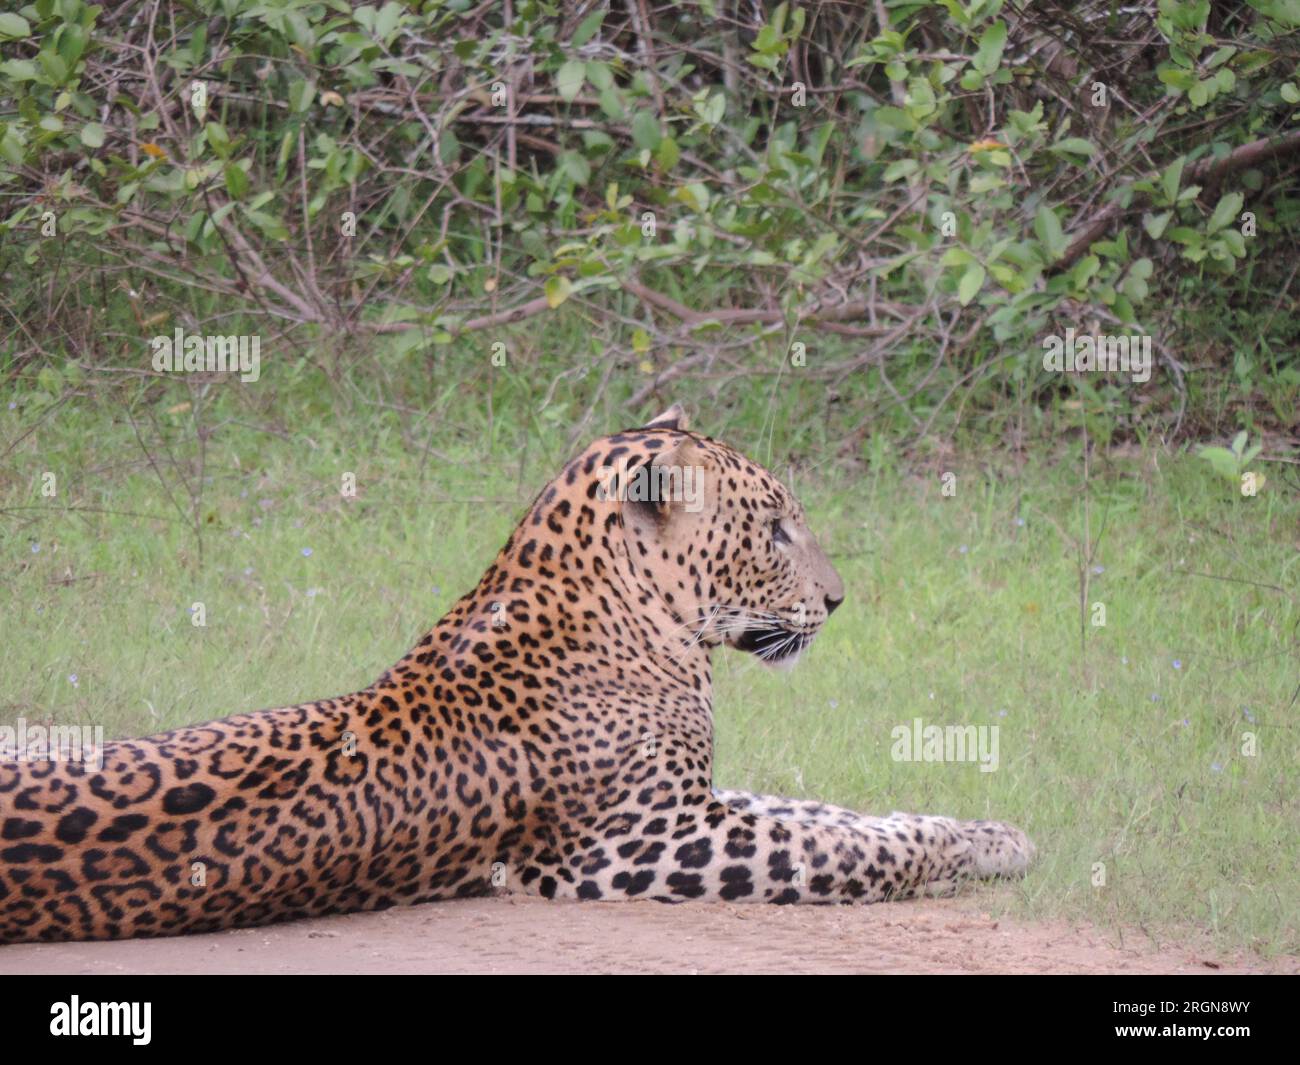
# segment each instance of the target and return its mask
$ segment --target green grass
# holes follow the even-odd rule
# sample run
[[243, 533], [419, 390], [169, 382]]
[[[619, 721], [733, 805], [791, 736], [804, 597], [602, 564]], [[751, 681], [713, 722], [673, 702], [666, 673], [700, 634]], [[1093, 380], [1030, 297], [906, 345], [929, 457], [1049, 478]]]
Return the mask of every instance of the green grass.
[[[1078, 550], [1084, 499], [1076, 442], [1031, 446], [1025, 466], [962, 450], [917, 472], [877, 442], [865, 473], [827, 463], [794, 476], [815, 529], [843, 574], [849, 597], [795, 673], [774, 672], [731, 652], [715, 662], [718, 784], [823, 799], [874, 812], [899, 810], [1006, 819], [1029, 830], [1041, 858], [1023, 884], [979, 888], [983, 906], [1029, 917], [1076, 916], [1176, 937], [1207, 928], [1223, 947], [1248, 947], [1266, 955], [1300, 950], [1300, 743], [1296, 728], [1300, 502], [1277, 476], [1256, 499], [1242, 499], [1195, 458], [1154, 451], [1094, 464], [1089, 521], [1096, 546], [1087, 600], [1106, 604], [1106, 625], [1080, 631]], [[401, 655], [478, 577], [532, 496], [562, 461], [568, 424], [457, 413], [454, 394], [442, 390], [419, 418], [286, 387], [283, 396], [225, 423], [211, 410], [201, 475], [189, 410], [144, 422], [143, 447], [113, 402], [84, 399], [45, 419], [0, 405], [0, 523], [0, 720], [103, 725], [109, 737], [142, 734], [218, 716], [334, 695], [364, 686]], [[998, 726], [1000, 768], [893, 761], [890, 730], [917, 717], [936, 723]], [[786, 474], [790, 440], [779, 419], [734, 417], [723, 436]], [[626, 420], [600, 410], [588, 438]], [[188, 394], [178, 385], [150, 408], [162, 412]], [[343, 472], [357, 474], [357, 498], [339, 494]], [[43, 472], [57, 474], [58, 495], [40, 496]], [[956, 496], [941, 496], [941, 472], [956, 472]], [[709, 410], [696, 407], [697, 427], [714, 432]], [[190, 624], [193, 603], [204, 603], [206, 626]], [[1246, 733], [1256, 735], [1257, 755], [1242, 754]], [[1093, 886], [1096, 863], [1105, 863], [1105, 886]], [[811, 454], [805, 421], [798, 451]]]
[[[1163, 459], [1159, 467], [1117, 469], [1093, 483], [1093, 531], [1108, 500], [1109, 513], [1090, 577], [1089, 603], [1105, 603], [1105, 628], [1089, 625], [1081, 648], [1076, 550], [1063, 536], [1081, 528], [1079, 473], [1073, 466], [1030, 466], [1018, 482], [959, 474], [956, 498], [941, 498], [938, 478], [886, 478], [815, 491], [811, 511], [845, 578], [850, 594], [794, 680], [768, 675], [744, 660], [724, 659], [717, 675], [719, 780], [757, 790], [820, 796], [856, 809], [934, 812], [1008, 820], [1025, 827], [1038, 846], [1040, 859], [1027, 881], [989, 897], [996, 906], [1028, 916], [1081, 916], [1179, 937], [1192, 927], [1209, 929], [1223, 943], [1274, 953], [1300, 949], [1300, 891], [1294, 871], [1300, 867], [1300, 746], [1295, 727], [1297, 580], [1300, 574], [1295, 500], [1234, 498], [1193, 459]], [[984, 774], [977, 766], [893, 761], [891, 730], [918, 717], [926, 724], [998, 725], [1000, 767]], [[1095, 862], [1104, 864], [1105, 886], [1094, 886]], [[1277, 585], [1282, 591], [1236, 582], [1235, 578]], [[1257, 755], [1241, 753], [1254, 733]]]

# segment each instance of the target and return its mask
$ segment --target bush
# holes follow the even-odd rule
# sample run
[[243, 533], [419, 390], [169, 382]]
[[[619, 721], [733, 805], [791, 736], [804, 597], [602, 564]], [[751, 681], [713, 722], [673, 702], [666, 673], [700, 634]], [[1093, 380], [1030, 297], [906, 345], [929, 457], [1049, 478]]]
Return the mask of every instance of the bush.
[[[1002, 394], [1052, 395], [1063, 379], [1043, 372], [1041, 336], [1066, 330], [1152, 335], [1168, 418], [1182, 420], [1191, 367], [1250, 398], [1255, 387], [1282, 388], [1281, 421], [1300, 384], [1293, 316], [1276, 312], [1294, 276], [1296, 114], [1295, 1], [1084, 3], [1065, 8], [985, 0], [793, 7], [698, 0], [677, 5], [426, 2], [362, 7], [340, 0], [285, 4], [230, 0], [91, 6], [80, 0], [41, 0], [0, 16], [4, 274], [20, 279], [4, 300], [20, 326], [9, 333], [2, 372], [34, 389], [37, 371], [123, 360], [144, 370], [152, 333], [243, 317], [305, 339], [388, 336], [397, 355], [411, 355], [569, 305], [604, 327], [594, 356], [645, 372], [631, 403], [680, 375], [772, 372], [745, 353], [774, 351], [783, 365], [837, 385], [859, 371], [923, 414], [978, 380]], [[1130, 407], [1124, 387], [1079, 381], [1091, 409]]]

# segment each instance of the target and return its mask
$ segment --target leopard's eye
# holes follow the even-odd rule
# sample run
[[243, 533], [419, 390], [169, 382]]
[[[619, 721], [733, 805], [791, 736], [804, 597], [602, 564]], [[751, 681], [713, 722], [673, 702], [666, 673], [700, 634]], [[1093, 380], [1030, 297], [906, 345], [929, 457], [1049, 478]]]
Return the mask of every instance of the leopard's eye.
[[782, 519], [778, 517], [773, 519], [771, 525], [771, 533], [774, 544], [789, 544], [791, 540], [782, 523]]

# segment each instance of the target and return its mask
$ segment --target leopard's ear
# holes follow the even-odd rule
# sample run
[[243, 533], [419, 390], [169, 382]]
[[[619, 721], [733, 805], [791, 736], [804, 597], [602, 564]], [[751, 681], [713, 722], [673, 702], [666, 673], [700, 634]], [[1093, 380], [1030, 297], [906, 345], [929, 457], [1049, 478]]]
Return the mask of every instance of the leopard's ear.
[[685, 432], [688, 428], [688, 417], [680, 404], [674, 404], [646, 424], [644, 428], [654, 428], [675, 430]]
[[639, 529], [662, 533], [681, 512], [696, 514], [711, 503], [706, 457], [690, 437], [684, 437], [666, 451], [653, 454], [647, 459], [627, 469], [626, 483], [613, 483], [608, 491], [621, 500], [625, 519]]

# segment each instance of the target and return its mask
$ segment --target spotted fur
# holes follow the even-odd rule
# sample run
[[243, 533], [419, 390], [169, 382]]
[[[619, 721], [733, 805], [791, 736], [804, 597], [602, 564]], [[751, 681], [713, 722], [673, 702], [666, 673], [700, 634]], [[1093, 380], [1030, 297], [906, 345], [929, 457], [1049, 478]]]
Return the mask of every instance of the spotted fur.
[[[809, 531], [799, 504], [775, 478], [728, 446], [690, 432], [675, 407], [647, 427], [597, 440], [545, 487], [478, 584], [408, 654], [367, 689], [335, 699], [244, 715], [106, 746], [102, 768], [60, 761], [0, 763], [0, 942], [168, 935], [504, 891], [588, 899], [864, 902], [951, 891], [964, 877], [1020, 874], [1033, 852], [1023, 833], [1004, 824], [900, 814], [878, 819], [830, 806], [713, 789], [711, 653], [724, 643], [773, 662], [796, 659], [844, 595], [840, 580]], [[691, 466], [705, 473], [697, 509], [680, 499], [634, 498], [630, 486], [640, 472]]]

